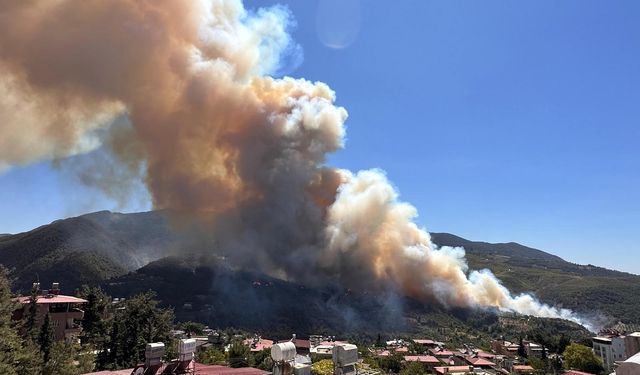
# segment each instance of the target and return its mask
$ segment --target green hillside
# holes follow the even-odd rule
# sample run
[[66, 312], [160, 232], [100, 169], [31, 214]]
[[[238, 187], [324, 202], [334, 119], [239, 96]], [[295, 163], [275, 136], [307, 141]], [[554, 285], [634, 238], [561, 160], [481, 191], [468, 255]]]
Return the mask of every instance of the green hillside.
[[46, 283], [56, 281], [61, 283], [64, 291], [71, 292], [82, 284], [95, 284], [112, 277], [118, 276], [138, 268], [166, 254], [176, 241], [175, 236], [168, 228], [164, 218], [156, 213], [120, 214], [102, 211], [77, 217], [56, 221], [27, 232], [0, 237], [0, 263], [11, 270], [14, 289], [29, 290], [31, 283], [37, 278]]
[[[169, 262], [177, 269], [171, 275], [183, 273], [187, 280], [193, 272], [201, 276], [207, 273], [192, 266], [183, 267], [175, 258], [167, 258], [155, 263], [150, 263], [171, 254], [184, 254], [187, 249], [201, 249], [203, 245], [184, 235], [180, 236], [170, 230], [167, 220], [162, 212], [149, 212], [133, 214], [122, 214], [102, 211], [73, 218], [56, 221], [28, 232], [0, 237], [0, 263], [11, 269], [14, 289], [26, 291], [37, 276], [45, 285], [54, 281], [62, 282], [63, 291], [70, 293], [82, 284], [98, 284], [113, 279], [123, 284], [117, 293], [128, 294], [126, 287], [137, 290], [141, 288], [162, 289], [168, 299], [185, 302], [193, 295], [208, 294], [190, 290], [186, 293], [180, 286], [181, 280], [159, 275], [172, 269], [165, 264]], [[619, 322], [640, 324], [640, 276], [589, 265], [577, 265], [545, 252], [514, 243], [494, 244], [470, 241], [448, 233], [433, 233], [433, 241], [442, 246], [463, 246], [467, 253], [467, 259], [471, 269], [491, 269], [513, 293], [532, 292], [546, 303], [572, 309], [604, 325]], [[201, 284], [208, 287], [211, 279], [202, 279]], [[287, 293], [273, 297], [283, 298]], [[126, 279], [114, 279], [126, 275]]]
[[492, 337], [503, 335], [514, 339], [535, 332], [545, 332], [545, 327], [550, 327], [549, 336], [562, 334], [576, 341], [583, 341], [591, 335], [586, 329], [574, 323], [557, 319], [543, 319], [510, 314], [500, 315], [491, 310], [463, 309], [447, 309], [436, 303], [424, 303], [390, 293], [345, 290], [338, 287], [308, 287], [253, 273], [233, 269], [216, 257], [183, 256], [163, 258], [129, 274], [108, 281], [102, 286], [113, 297], [126, 297], [150, 290], [155, 291], [164, 305], [173, 308], [178, 320], [203, 322], [215, 328], [235, 327], [279, 337], [288, 337], [292, 331], [304, 336], [311, 334], [338, 334], [365, 340], [375, 340], [377, 334], [430, 337], [457, 345], [472, 342], [488, 346]]
[[470, 269], [489, 269], [514, 293], [532, 292], [544, 302], [574, 310], [605, 325], [618, 322], [636, 324], [640, 323], [640, 288], [640, 276], [589, 265], [579, 265], [568, 262], [556, 256], [515, 243], [495, 244], [471, 241], [446, 233], [432, 233], [432, 240], [440, 246], [461, 246], [465, 248]]

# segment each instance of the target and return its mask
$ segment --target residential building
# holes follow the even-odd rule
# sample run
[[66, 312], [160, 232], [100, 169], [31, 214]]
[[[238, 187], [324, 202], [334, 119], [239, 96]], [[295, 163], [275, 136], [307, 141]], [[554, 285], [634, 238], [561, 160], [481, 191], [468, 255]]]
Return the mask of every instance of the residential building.
[[595, 354], [602, 359], [605, 369], [612, 370], [615, 366], [616, 362], [620, 362], [624, 361], [636, 353], [640, 351], [640, 332], [636, 332], [628, 335], [616, 335], [598, 336], [592, 338], [593, 348]]
[[[36, 322], [40, 327], [43, 323], [48, 313], [55, 340], [61, 341], [74, 342], [81, 332], [81, 322], [84, 316], [84, 312], [82, 308], [88, 301], [76, 297], [58, 294], [60, 291], [58, 283], [53, 283], [52, 289], [45, 291], [37, 296], [36, 301]], [[13, 318], [17, 320], [22, 320], [28, 313], [31, 300], [31, 296], [16, 297], [16, 301], [21, 304], [21, 308], [15, 311]]]
[[259, 352], [266, 349], [270, 349], [273, 345], [274, 341], [262, 338], [262, 337], [256, 335], [254, 338], [244, 340], [244, 344], [249, 347], [251, 352]]
[[427, 355], [408, 355], [403, 357], [406, 362], [418, 362], [424, 365], [424, 367], [430, 371], [433, 371], [435, 367], [442, 365], [442, 362], [433, 356]]
[[473, 366], [443, 366], [441, 367], [435, 367], [435, 370], [437, 374], [444, 375], [444, 374], [451, 375], [464, 375], [474, 371], [472, 370], [474, 370]]

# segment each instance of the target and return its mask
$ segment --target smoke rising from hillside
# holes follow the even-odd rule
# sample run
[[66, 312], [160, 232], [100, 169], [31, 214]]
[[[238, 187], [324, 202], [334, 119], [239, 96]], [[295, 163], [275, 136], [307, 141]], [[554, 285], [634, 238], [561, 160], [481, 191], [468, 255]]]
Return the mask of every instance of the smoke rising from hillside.
[[[448, 306], [493, 307], [532, 315], [579, 320], [569, 311], [549, 307], [526, 295], [513, 296], [489, 271], [469, 271], [461, 248], [435, 248], [427, 232], [415, 225], [416, 208], [401, 201], [382, 171], [371, 170], [354, 173], [325, 166], [326, 156], [344, 146], [346, 110], [334, 104], [335, 94], [325, 83], [289, 78], [276, 79], [269, 76], [282, 68], [281, 61], [299, 61], [300, 49], [286, 32], [293, 22], [286, 8], [276, 7], [248, 12], [239, 1], [167, 1], [154, 0], [60, 1], [0, 1], [0, 166], [22, 165], [40, 160], [56, 159], [100, 148], [100, 131], [111, 133], [106, 144], [123, 168], [135, 171], [142, 165], [144, 181], [156, 208], [169, 208], [183, 217], [207, 217], [209, 231], [219, 250], [238, 266], [255, 268], [279, 277], [314, 284], [337, 280], [346, 287], [393, 290], [421, 299], [435, 299]], [[113, 123], [126, 116], [132, 127], [124, 133]], [[138, 173], [120, 173], [121, 178], [134, 178]], [[109, 179], [108, 184], [123, 183]]]

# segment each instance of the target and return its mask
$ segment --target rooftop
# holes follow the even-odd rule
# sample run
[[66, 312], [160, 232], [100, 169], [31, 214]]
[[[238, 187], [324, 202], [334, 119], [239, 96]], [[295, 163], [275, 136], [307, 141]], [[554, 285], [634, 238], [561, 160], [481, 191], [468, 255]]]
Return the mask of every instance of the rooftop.
[[417, 344], [426, 345], [432, 345], [436, 343], [432, 340], [428, 339], [416, 339], [412, 340]]
[[[264, 375], [270, 372], [250, 367], [240, 368], [232, 368], [224, 366], [214, 365], [206, 365], [198, 363], [195, 363], [196, 374], [201, 375]], [[133, 368], [128, 369], [107, 371], [103, 371], [92, 373], [87, 373], [82, 375], [131, 375]]]
[[[83, 299], [71, 296], [59, 295], [50, 295], [45, 296], [38, 296], [36, 303], [39, 304], [67, 303], [87, 303], [88, 301]], [[16, 299], [22, 304], [26, 304], [30, 303], [31, 296], [23, 296]]]
[[460, 373], [464, 374], [468, 372], [472, 372], [473, 370], [472, 366], [445, 366], [443, 367], [435, 367], [436, 372], [439, 374], [453, 374]]
[[563, 375], [596, 375], [594, 374], [585, 372], [574, 370], [568, 370], [563, 373]]
[[495, 354], [483, 351], [479, 351], [476, 353], [477, 357], [489, 359], [493, 359], [497, 356]]
[[265, 349], [269, 349], [273, 346], [274, 342], [272, 340], [262, 339], [262, 338], [257, 341], [255, 341], [251, 339], [244, 340], [244, 344], [250, 347], [251, 352], [256, 352], [261, 351]]
[[466, 357], [465, 360], [469, 363], [475, 366], [492, 366], [490, 367], [496, 366], [496, 364], [484, 358], [476, 357]]
[[447, 350], [431, 350], [430, 352], [435, 356], [452, 356], [455, 354], [451, 351]]
[[624, 363], [631, 363], [640, 364], [640, 352], [638, 353], [637, 353], [631, 357], [624, 361]]
[[412, 355], [408, 356], [404, 356], [404, 360], [408, 362], [419, 362], [424, 363], [439, 364], [441, 363], [436, 357], [427, 355]]

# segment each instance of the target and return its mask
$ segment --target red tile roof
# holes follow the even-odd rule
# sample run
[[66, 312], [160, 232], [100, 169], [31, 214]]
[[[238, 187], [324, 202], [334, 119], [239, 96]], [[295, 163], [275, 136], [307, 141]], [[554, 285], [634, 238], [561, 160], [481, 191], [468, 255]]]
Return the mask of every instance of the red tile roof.
[[455, 354], [451, 351], [447, 350], [442, 350], [438, 351], [434, 350], [429, 351], [435, 356], [444, 356], [448, 357], [453, 355]]
[[271, 340], [264, 339], [260, 339], [259, 341], [254, 344], [254, 340], [252, 339], [246, 339], [245, 341], [244, 339], [244, 344], [250, 347], [251, 352], [257, 352], [261, 351], [265, 349], [269, 349], [273, 346], [274, 342]]
[[294, 343], [296, 347], [297, 348], [304, 348], [309, 349], [311, 345], [309, 340], [296, 339], [295, 341], [294, 339]]
[[201, 375], [264, 375], [270, 373], [269, 371], [266, 371], [255, 368], [248, 367], [242, 368], [232, 368], [224, 366], [216, 365], [205, 365], [196, 363], [196, 374]]
[[585, 372], [574, 370], [568, 370], [563, 373], [563, 375], [596, 375], [594, 374]]
[[293, 342], [296, 347], [296, 348], [309, 349], [311, 345], [309, 340], [296, 339], [294, 340], [288, 339], [290, 340], [281, 340], [277, 343]]
[[[249, 367], [241, 368], [232, 368], [224, 366], [214, 365], [207, 365], [196, 363], [195, 364], [196, 375], [264, 375], [270, 373], [267, 371]], [[82, 375], [131, 375], [133, 368], [129, 369], [108, 371], [103, 371], [95, 373], [87, 373]]]
[[458, 373], [472, 372], [474, 367], [470, 366], [446, 366], [444, 367], [435, 367], [435, 369], [438, 374], [455, 373], [460, 372]]
[[[86, 303], [89, 301], [71, 296], [59, 295], [54, 295], [50, 297], [44, 296], [39, 296], [37, 300], [38, 304], [64, 303]], [[18, 297], [17, 299], [20, 303], [25, 304], [29, 304], [31, 296], [24, 296], [22, 297]]]
[[488, 360], [483, 358], [473, 357], [465, 357], [465, 360], [469, 363], [475, 366], [492, 366], [490, 367], [496, 366], [496, 364]]
[[413, 355], [409, 356], [404, 356], [404, 360], [408, 362], [417, 362], [435, 364], [439, 364], [441, 363], [436, 357], [427, 355]]
[[477, 355], [477, 357], [489, 359], [493, 359], [497, 356], [495, 354], [483, 351], [478, 351], [476, 355]]

